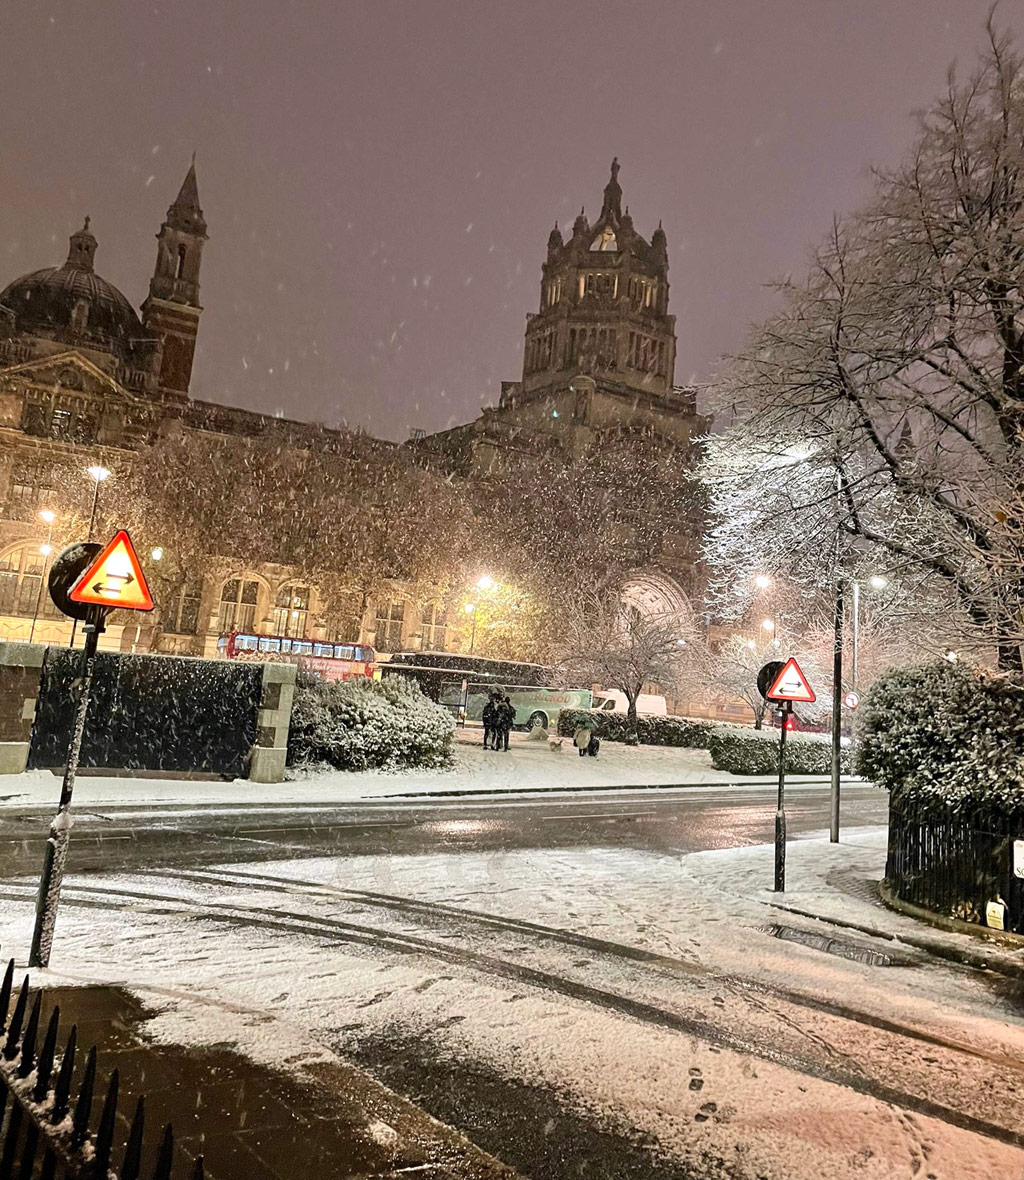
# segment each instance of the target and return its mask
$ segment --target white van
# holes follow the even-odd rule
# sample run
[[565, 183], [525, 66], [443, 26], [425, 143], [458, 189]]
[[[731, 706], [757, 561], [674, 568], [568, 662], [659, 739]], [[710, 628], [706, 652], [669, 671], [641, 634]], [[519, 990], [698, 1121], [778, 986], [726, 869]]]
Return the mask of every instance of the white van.
[[[594, 694], [594, 700], [593, 709], [602, 711], [627, 713], [628, 709], [628, 702], [625, 694], [619, 690], [609, 689]], [[660, 716], [666, 716], [668, 712], [666, 699], [663, 695], [653, 694], [639, 694], [637, 701], [637, 715]]]

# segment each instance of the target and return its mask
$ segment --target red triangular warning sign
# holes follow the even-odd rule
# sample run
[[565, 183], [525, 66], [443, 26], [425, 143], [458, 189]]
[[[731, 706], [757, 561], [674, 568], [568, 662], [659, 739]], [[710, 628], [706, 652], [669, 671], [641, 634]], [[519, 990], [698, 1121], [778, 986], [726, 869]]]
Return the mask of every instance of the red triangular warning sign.
[[154, 610], [154, 604], [144, 575], [128, 533], [122, 529], [103, 549], [71, 589], [69, 597], [72, 601], [86, 604], [146, 611]]
[[785, 664], [765, 694], [768, 699], [801, 703], [813, 703], [817, 699], [814, 692], [795, 659], [791, 657]]

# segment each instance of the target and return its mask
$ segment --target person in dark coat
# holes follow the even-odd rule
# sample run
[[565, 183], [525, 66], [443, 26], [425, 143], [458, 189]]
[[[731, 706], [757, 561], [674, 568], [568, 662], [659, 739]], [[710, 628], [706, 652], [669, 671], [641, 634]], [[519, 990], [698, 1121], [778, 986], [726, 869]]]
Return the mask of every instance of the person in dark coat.
[[494, 697], [490, 697], [484, 707], [482, 713], [482, 720], [484, 731], [483, 748], [498, 748], [498, 738], [499, 734], [497, 705]]
[[498, 714], [498, 739], [496, 748], [508, 751], [509, 747], [509, 735], [515, 719], [515, 708], [512, 704], [509, 697], [505, 696], [503, 701], [499, 701], [497, 708]]

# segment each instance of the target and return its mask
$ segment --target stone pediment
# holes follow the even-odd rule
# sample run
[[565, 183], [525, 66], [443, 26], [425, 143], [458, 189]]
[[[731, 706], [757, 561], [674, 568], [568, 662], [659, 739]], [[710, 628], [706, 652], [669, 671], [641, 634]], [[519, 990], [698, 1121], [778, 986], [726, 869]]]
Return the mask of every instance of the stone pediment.
[[64, 352], [36, 358], [0, 369], [0, 384], [7, 385], [14, 383], [107, 398], [113, 394], [124, 399], [130, 396], [117, 381], [78, 352], [70, 350]]

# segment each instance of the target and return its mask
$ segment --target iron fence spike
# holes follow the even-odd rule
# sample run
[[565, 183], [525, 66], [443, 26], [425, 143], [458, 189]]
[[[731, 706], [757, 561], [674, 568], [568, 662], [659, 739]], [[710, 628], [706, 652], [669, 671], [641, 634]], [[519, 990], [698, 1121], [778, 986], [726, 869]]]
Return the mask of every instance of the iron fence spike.
[[18, 1068], [18, 1073], [21, 1078], [27, 1077], [35, 1065], [36, 1044], [40, 1019], [42, 998], [42, 991], [36, 993], [35, 997], [22, 1041], [21, 1056]]
[[26, 975], [20, 988], [13, 1015], [9, 1026], [7, 1038], [3, 1051], [4, 1058], [9, 1061], [13, 1059], [17, 1052], [27, 1001], [29, 979]]
[[48, 1091], [55, 1058], [56, 1044], [59, 1028], [60, 1011], [59, 1006], [55, 1006], [51, 1012], [38, 1061], [36, 1082], [33, 1091], [33, 1098], [38, 1104], [43, 1101]]
[[151, 1180], [170, 1180], [173, 1165], [174, 1139], [172, 1124], [167, 1123], [164, 1130], [155, 1166]]
[[88, 1134], [88, 1127], [92, 1109], [96, 1070], [96, 1049], [94, 1045], [89, 1051], [86, 1067], [76, 1103], [73, 1116], [72, 1144], [77, 1148], [83, 1144]]
[[54, 1094], [54, 1102], [50, 1117], [52, 1124], [60, 1123], [66, 1115], [68, 1109], [77, 1048], [77, 1026], [73, 1024], [62, 1057]]
[[0, 990], [0, 1032], [5, 1027], [10, 1004], [10, 1000], [12, 992], [15, 963], [13, 957], [8, 963]]
[[145, 1096], [140, 1096], [137, 1102], [134, 1115], [125, 1149], [119, 1180], [138, 1180], [140, 1172], [145, 1113]]
[[115, 1125], [119, 1085], [119, 1071], [115, 1068], [110, 1077], [95, 1141], [94, 1170], [98, 1177], [106, 1177], [109, 1168]]
[[201, 1155], [196, 1158], [192, 1175], [190, 1180], [205, 1180], [204, 1159]]

